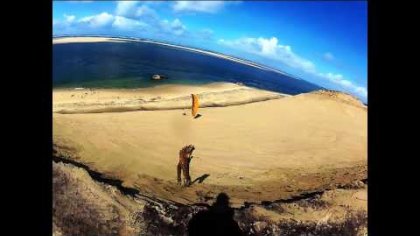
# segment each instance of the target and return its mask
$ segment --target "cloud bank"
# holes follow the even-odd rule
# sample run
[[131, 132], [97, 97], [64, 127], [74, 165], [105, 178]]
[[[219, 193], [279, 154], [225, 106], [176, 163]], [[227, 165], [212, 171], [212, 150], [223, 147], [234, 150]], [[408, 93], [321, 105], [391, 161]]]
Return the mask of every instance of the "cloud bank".
[[81, 31], [85, 33], [95, 33], [113, 29], [120, 32], [134, 32], [139, 35], [142, 34], [154, 34], [158, 35], [163, 33], [169, 36], [179, 36], [184, 34], [187, 32], [187, 28], [180, 19], [176, 18], [174, 20], [170, 21], [166, 19], [161, 19], [155, 10], [152, 9], [149, 2], [144, 3], [128, 1], [122, 1], [117, 3], [114, 13], [103, 12], [99, 14], [87, 16], [78, 19], [73, 15], [64, 15], [62, 20], [54, 20], [53, 25], [56, 29], [56, 30], [64, 33]]
[[[230, 47], [273, 60], [278, 61], [290, 67], [298, 69], [306, 73], [328, 81], [338, 85], [346, 91], [357, 95], [365, 99], [367, 98], [367, 89], [364, 87], [355, 85], [354, 83], [347, 79], [345, 79], [343, 75], [331, 73], [330, 72], [324, 73], [318, 72], [314, 63], [313, 62], [298, 55], [292, 50], [291, 46], [280, 44], [278, 39], [275, 37], [268, 38], [260, 37], [257, 38], [249, 37], [242, 38], [231, 40], [220, 39], [217, 43]], [[330, 60], [334, 60], [334, 57], [332, 53], [323, 54]]]
[[315, 72], [315, 65], [310, 61], [300, 57], [293, 52], [291, 46], [279, 44], [277, 37], [266, 38], [260, 37], [258, 38], [242, 38], [234, 40], [228, 40], [220, 39], [218, 42], [221, 44], [229, 47], [238, 49], [274, 60], [280, 61], [285, 64], [291, 67], [295, 68], [300, 69], [306, 72]]
[[223, 9], [226, 4], [230, 4], [233, 2], [219, 1], [176, 1], [173, 5], [172, 7], [175, 12], [191, 12], [212, 13], [216, 13]]

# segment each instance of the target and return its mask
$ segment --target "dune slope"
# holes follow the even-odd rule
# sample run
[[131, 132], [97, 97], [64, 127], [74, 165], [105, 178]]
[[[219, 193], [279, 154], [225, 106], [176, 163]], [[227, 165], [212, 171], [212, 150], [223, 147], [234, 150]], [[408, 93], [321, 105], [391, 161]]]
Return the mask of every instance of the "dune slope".
[[[63, 114], [53, 113], [53, 135], [55, 147], [59, 154], [86, 164], [95, 170], [123, 181], [124, 185], [140, 189], [143, 193], [183, 203], [193, 203], [207, 201], [223, 190], [229, 194], [234, 204], [282, 199], [303, 193], [328, 188], [366, 178], [367, 146], [367, 108], [352, 97], [338, 93], [334, 97], [328, 92], [315, 92], [237, 106], [201, 108], [199, 112], [202, 116], [193, 120], [187, 110], [187, 115], [183, 115], [184, 110], [165, 110], [107, 113]], [[196, 145], [195, 159], [191, 162], [191, 174], [193, 179], [206, 175], [187, 189], [176, 185], [176, 166], [178, 159], [178, 151], [186, 144]]]

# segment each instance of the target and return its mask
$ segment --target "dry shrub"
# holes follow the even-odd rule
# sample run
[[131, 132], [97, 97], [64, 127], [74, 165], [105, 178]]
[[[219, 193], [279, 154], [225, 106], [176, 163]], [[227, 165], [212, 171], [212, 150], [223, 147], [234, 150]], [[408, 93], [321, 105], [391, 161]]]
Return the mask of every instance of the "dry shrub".
[[329, 222], [318, 224], [315, 222], [299, 222], [291, 220], [282, 222], [277, 226], [280, 228], [280, 234], [278, 235], [285, 236], [310, 236], [308, 235], [315, 236], [355, 236], [359, 235], [366, 229], [367, 225], [367, 213], [364, 211], [358, 211], [354, 212], [348, 212], [344, 220], [340, 222]]
[[[116, 207], [105, 202], [91, 189], [95, 186], [89, 186], [89, 182], [82, 181], [81, 178], [85, 177], [89, 177], [87, 173], [80, 169], [66, 169], [71, 167], [64, 164], [57, 164], [53, 163], [53, 222], [63, 235], [118, 235], [124, 224]], [[94, 184], [93, 180], [91, 184]]]
[[235, 218], [245, 235], [269, 235], [292, 236], [357, 236], [362, 234], [367, 228], [367, 213], [364, 211], [350, 211], [347, 213], [342, 221], [331, 221], [320, 223], [312, 221], [306, 222], [298, 221], [291, 219], [278, 222], [274, 222], [266, 217], [262, 216], [256, 216], [252, 214], [252, 211], [241, 211], [243, 212], [238, 212]]

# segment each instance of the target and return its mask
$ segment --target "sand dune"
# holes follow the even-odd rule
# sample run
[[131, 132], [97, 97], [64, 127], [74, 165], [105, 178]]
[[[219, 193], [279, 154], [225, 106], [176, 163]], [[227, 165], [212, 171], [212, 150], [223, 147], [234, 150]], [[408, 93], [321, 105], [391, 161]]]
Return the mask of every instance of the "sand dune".
[[[183, 110], [165, 110], [110, 113], [64, 114], [53, 113], [53, 133], [54, 143], [59, 153], [87, 164], [94, 169], [113, 177], [123, 180], [125, 185], [141, 189], [144, 193], [184, 203], [204, 202], [205, 196], [224, 191], [230, 195], [234, 204], [241, 204], [245, 201], [259, 201], [285, 198], [301, 193], [361, 179], [366, 177], [367, 145], [367, 108], [351, 96], [339, 93], [325, 92], [315, 92], [237, 106], [201, 108], [199, 112], [203, 117], [194, 120], [186, 109], [186, 116]], [[192, 179], [208, 174], [202, 183], [196, 182], [191, 188], [183, 188], [176, 185], [176, 173], [175, 169], [178, 159], [178, 150], [187, 144], [194, 144], [197, 148], [191, 167]], [[150, 94], [167, 98], [179, 98], [181, 91], [174, 87], [162, 95], [162, 88], [149, 89]], [[54, 93], [54, 106], [65, 100], [59, 100], [71, 93], [66, 91], [66, 95]], [[220, 87], [214, 86], [214, 91], [204, 88], [198, 92], [221, 92]], [[188, 96], [191, 91], [187, 90], [181, 97]]]

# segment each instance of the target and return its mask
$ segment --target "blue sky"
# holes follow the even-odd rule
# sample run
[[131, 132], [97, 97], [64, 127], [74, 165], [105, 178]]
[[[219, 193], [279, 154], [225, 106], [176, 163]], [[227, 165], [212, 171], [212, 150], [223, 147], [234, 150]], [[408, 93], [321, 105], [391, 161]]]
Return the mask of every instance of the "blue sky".
[[137, 1], [105, 2], [89, 1], [82, 2], [72, 1], [54, 1], [53, 6], [53, 35], [78, 34], [101, 34], [147, 38], [211, 50], [254, 61], [289, 73], [295, 76], [325, 87], [351, 93], [366, 102], [367, 98], [367, 2], [361, 1], [346, 2], [314, 1], [293, 2], [289, 1], [232, 1], [228, 2], [218, 1]]

